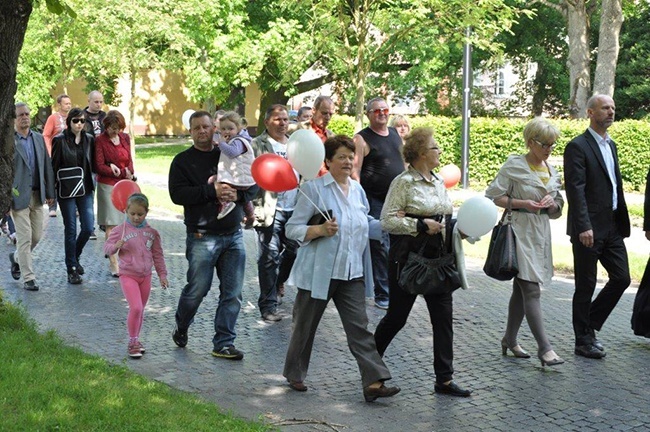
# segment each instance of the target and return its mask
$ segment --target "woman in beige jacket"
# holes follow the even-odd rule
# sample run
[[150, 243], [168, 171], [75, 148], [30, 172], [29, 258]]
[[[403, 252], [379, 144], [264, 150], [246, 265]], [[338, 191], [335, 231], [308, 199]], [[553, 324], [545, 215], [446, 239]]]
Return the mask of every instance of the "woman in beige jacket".
[[517, 343], [517, 334], [525, 315], [538, 345], [538, 357], [543, 365], [555, 366], [564, 362], [554, 351], [544, 331], [540, 300], [541, 293], [540, 285], [548, 285], [553, 275], [553, 266], [551, 244], [551, 232], [549, 218], [560, 218], [564, 202], [560, 193], [561, 177], [547, 161], [555, 145], [560, 132], [557, 128], [542, 118], [535, 118], [528, 123], [524, 130], [524, 137], [528, 152], [523, 155], [510, 156], [486, 191], [486, 196], [494, 201], [500, 207], [508, 207], [508, 200], [512, 209], [512, 224], [516, 237], [516, 248], [519, 271], [513, 282], [513, 292], [509, 303], [507, 325], [505, 335], [501, 342], [503, 354], [509, 349], [516, 357], [529, 359], [530, 355]]

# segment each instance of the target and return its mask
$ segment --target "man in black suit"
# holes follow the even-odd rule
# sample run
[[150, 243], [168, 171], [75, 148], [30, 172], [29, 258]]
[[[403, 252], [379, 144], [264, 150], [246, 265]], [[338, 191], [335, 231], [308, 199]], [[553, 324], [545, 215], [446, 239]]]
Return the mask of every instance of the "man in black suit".
[[[575, 291], [573, 298], [573, 324], [576, 340], [575, 355], [598, 359], [605, 357], [604, 348], [595, 335], [595, 330], [600, 331], [607, 318], [630, 283], [629, 268], [626, 248], [623, 239], [630, 236], [630, 222], [623, 191], [616, 146], [607, 133], [607, 129], [614, 122], [615, 104], [611, 97], [604, 95], [593, 95], [587, 103], [587, 114], [590, 120], [590, 125], [586, 132], [572, 140], [567, 146], [564, 153], [564, 166], [567, 200], [569, 205], [567, 231], [571, 239], [574, 257]], [[592, 302], [596, 285], [598, 260], [608, 273], [609, 280]]]

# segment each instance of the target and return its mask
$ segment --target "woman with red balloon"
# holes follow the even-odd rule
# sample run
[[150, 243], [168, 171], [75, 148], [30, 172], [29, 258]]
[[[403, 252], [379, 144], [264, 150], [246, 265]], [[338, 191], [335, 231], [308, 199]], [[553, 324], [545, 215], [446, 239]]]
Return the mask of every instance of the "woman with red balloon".
[[[67, 129], [53, 138], [52, 160], [57, 196], [64, 224], [64, 239], [65, 261], [68, 277], [68, 283], [73, 284], [81, 284], [84, 270], [79, 261], [83, 250], [92, 233], [94, 224], [93, 195], [94, 186], [92, 176], [94, 138], [84, 131], [85, 116], [82, 110], [74, 107], [68, 114], [66, 121]], [[77, 236], [77, 212], [79, 217], [81, 228]]]
[[[101, 226], [105, 226], [105, 239], [109, 237], [113, 228], [124, 221], [124, 209], [116, 208], [111, 198], [114, 187], [120, 180], [135, 180], [129, 135], [122, 132], [126, 126], [125, 120], [122, 114], [116, 110], [110, 110], [103, 121], [105, 130], [96, 138], [94, 159], [97, 176], [97, 223]], [[116, 255], [109, 255], [109, 268], [112, 276], [118, 277], [120, 272]], [[135, 190], [129, 191], [128, 183], [124, 192], [136, 192]], [[128, 199], [127, 195], [124, 200]]]
[[[301, 392], [307, 391], [308, 387], [304, 382], [308, 369], [315, 335], [320, 321], [331, 298], [337, 308], [347, 337], [348, 347], [356, 359], [362, 376], [363, 396], [368, 403], [380, 398], [393, 396], [400, 391], [400, 387], [388, 387], [383, 383], [391, 378], [390, 372], [377, 352], [372, 333], [367, 329], [368, 321], [365, 304], [366, 292], [372, 292], [371, 264], [368, 239], [372, 230], [376, 239], [380, 234], [379, 223], [369, 215], [369, 205], [365, 193], [358, 182], [350, 178], [355, 154], [355, 146], [351, 138], [343, 135], [327, 138], [324, 144], [324, 158], [329, 172], [302, 185], [294, 213], [287, 223], [287, 237], [301, 243], [291, 275], [298, 289], [293, 310], [293, 325], [283, 373], [292, 389]], [[315, 176], [320, 166], [316, 163], [312, 172], [304, 172]]]

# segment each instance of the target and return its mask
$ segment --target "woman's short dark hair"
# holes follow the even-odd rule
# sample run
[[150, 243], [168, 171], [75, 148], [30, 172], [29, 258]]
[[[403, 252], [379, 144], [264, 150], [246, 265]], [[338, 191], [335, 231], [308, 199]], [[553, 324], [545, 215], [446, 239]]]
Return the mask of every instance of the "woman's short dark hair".
[[419, 158], [419, 156], [426, 152], [429, 144], [433, 136], [433, 128], [420, 127], [412, 130], [409, 134], [405, 136], [404, 141], [405, 142], [402, 151], [404, 161], [411, 164]]
[[344, 147], [354, 152], [356, 149], [353, 140], [349, 137], [345, 135], [337, 135], [327, 139], [324, 144], [325, 148], [325, 160], [332, 160], [336, 152], [340, 147]]
[[71, 128], [71, 120], [74, 118], [85, 118], [84, 111], [80, 108], [72, 108], [69, 112], [66, 119], [66, 124], [69, 131]]
[[123, 116], [119, 111], [115, 110], [110, 110], [107, 114], [103, 121], [104, 128], [107, 129], [111, 127], [117, 126], [119, 130], [125, 130], [126, 126], [125, 120]]

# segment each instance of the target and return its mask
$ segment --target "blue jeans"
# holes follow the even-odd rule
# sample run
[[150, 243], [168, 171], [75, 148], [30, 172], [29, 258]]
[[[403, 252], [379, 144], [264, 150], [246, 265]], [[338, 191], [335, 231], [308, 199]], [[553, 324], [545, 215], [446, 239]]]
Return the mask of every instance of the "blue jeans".
[[241, 307], [242, 299], [242, 289], [246, 258], [242, 230], [229, 235], [204, 235], [197, 239], [194, 234], [188, 234], [186, 241], [186, 255], [189, 265], [187, 273], [187, 282], [180, 295], [178, 306], [175, 316], [177, 327], [182, 330], [186, 330], [192, 323], [195, 315], [203, 299], [211, 289], [215, 268], [220, 284], [219, 302], [215, 314], [214, 322], [215, 334], [213, 338], [214, 349], [218, 350], [233, 345], [236, 336], [235, 327]]
[[[68, 271], [73, 267], [78, 267], [79, 263], [78, 260], [82, 253], [84, 247], [88, 241], [93, 229], [94, 223], [93, 197], [92, 192], [80, 197], [64, 199], [59, 199], [58, 201], [64, 224], [64, 235], [65, 263]], [[77, 211], [78, 210], [81, 229], [77, 237]]]
[[260, 288], [260, 293], [258, 304], [261, 314], [275, 312], [277, 305], [277, 289], [278, 285], [285, 282], [288, 278], [295, 260], [298, 246], [297, 242], [286, 237], [285, 226], [292, 214], [292, 211], [282, 211], [276, 210], [273, 225], [256, 229], [258, 240], [258, 276]]
[[[370, 240], [370, 250], [372, 265], [374, 286], [375, 300], [389, 300], [388, 265], [388, 256], [390, 241], [388, 232], [382, 232], [382, 241]], [[368, 196], [370, 209], [369, 214], [379, 220], [384, 202], [378, 199]]]

